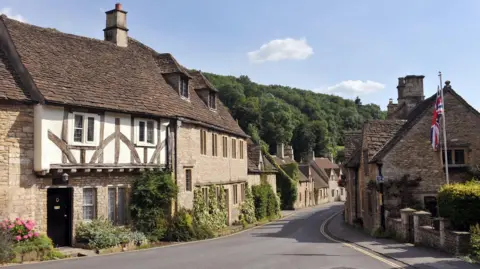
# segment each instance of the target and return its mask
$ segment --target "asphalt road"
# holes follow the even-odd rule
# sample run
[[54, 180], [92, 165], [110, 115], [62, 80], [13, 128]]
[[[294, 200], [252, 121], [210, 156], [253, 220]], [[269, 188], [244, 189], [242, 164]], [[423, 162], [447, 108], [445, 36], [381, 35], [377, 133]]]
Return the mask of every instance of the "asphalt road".
[[313, 268], [338, 269], [384, 269], [395, 268], [388, 264], [338, 242], [334, 242], [323, 235], [320, 231], [321, 224], [332, 215], [342, 209], [343, 205], [337, 203], [324, 206], [302, 210], [286, 218], [246, 232], [224, 238], [169, 247], [117, 254], [51, 262], [16, 266], [12, 268], [45, 269], [129, 269], [133, 268], [144, 269], [157, 269], [161, 268], [176, 269], [194, 268], [217, 269], [238, 269], [242, 268], [255, 269], [265, 268], [286, 269], [298, 268], [305, 269]]

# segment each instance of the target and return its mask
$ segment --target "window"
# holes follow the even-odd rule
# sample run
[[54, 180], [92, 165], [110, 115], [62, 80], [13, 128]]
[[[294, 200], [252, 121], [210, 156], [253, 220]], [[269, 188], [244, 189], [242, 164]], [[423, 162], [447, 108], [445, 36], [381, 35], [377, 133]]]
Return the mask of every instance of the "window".
[[341, 194], [343, 197], [344, 193], [344, 188], [339, 189], [341, 190]]
[[[465, 156], [465, 150], [463, 149], [454, 149], [450, 150], [447, 150], [447, 156], [448, 164], [459, 165], [463, 165], [466, 163]], [[442, 151], [442, 158], [444, 164], [445, 162], [445, 151]]]
[[84, 188], [83, 191], [83, 220], [92, 220], [96, 218], [96, 189], [92, 188]]
[[330, 191], [332, 192], [332, 197], [336, 196], [335, 195], [335, 190]]
[[200, 137], [201, 149], [201, 153], [202, 155], [206, 155], [207, 154], [206, 137], [206, 131], [204, 130], [200, 130]]
[[232, 158], [236, 158], [236, 139], [232, 139]]
[[238, 203], [238, 191], [237, 184], [234, 184], [233, 187], [233, 199], [234, 199], [233, 203], [236, 204]]
[[209, 94], [209, 107], [213, 109], [216, 109], [216, 93], [212, 91], [210, 91]]
[[299, 193], [299, 200], [301, 203], [302, 200], [302, 196], [300, 191]]
[[192, 170], [190, 169], [186, 169], [185, 172], [185, 176], [186, 182], [185, 180], [186, 187], [186, 191], [192, 191]]
[[218, 156], [218, 149], [217, 136], [219, 135], [212, 133], [212, 156]]
[[122, 187], [108, 187], [108, 218], [113, 224], [122, 225], [126, 224], [126, 193], [126, 189]]
[[208, 205], [209, 191], [208, 187], [203, 187], [202, 189], [202, 193], [205, 204]]
[[240, 159], [243, 159], [244, 157], [244, 148], [243, 150], [244, 145], [244, 141], [240, 140], [239, 145], [240, 145], [239, 147], [239, 151]]
[[223, 141], [222, 145], [223, 153], [223, 157], [226, 157], [224, 158], [228, 157], [228, 140], [226, 136], [223, 136]]
[[219, 203], [221, 202], [221, 198], [222, 192], [223, 187], [219, 186], [216, 186], [216, 192], [217, 202]]
[[154, 146], [156, 141], [155, 137], [157, 132], [156, 128], [157, 124], [158, 123], [154, 120], [148, 119], [135, 119], [136, 131], [136, 144], [142, 146]]
[[247, 184], [243, 183], [241, 185], [241, 201], [245, 201], [245, 191], [246, 185]]
[[73, 131], [71, 137], [73, 144], [82, 145], [90, 145], [95, 146], [97, 143], [96, 132], [100, 129], [98, 128], [99, 120], [99, 116], [94, 114], [83, 113], [79, 113], [75, 112], [76, 113], [72, 113], [73, 117], [73, 121], [72, 125], [73, 127]]
[[188, 79], [183, 77], [181, 77], [180, 80], [180, 93], [182, 97], [189, 98], [188, 83]]

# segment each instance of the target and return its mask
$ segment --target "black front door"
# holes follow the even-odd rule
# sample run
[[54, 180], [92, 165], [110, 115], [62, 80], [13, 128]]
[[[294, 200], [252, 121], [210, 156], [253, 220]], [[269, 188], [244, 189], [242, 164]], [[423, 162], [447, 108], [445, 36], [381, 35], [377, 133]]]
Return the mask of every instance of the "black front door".
[[55, 247], [67, 246], [70, 245], [72, 228], [71, 223], [72, 205], [72, 188], [51, 188], [47, 190], [47, 235], [51, 238], [53, 242]]

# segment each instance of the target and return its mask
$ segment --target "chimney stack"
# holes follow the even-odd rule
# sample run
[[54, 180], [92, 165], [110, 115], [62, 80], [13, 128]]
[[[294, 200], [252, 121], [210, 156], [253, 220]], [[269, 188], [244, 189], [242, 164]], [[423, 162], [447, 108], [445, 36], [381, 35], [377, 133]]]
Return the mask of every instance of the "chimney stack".
[[113, 43], [120, 47], [128, 47], [128, 30], [126, 26], [126, 16], [127, 12], [122, 10], [122, 5], [119, 3], [117, 3], [114, 9], [106, 12], [106, 27], [104, 30], [104, 37], [105, 41], [108, 41]]
[[285, 157], [288, 157], [292, 159], [293, 161], [294, 157], [294, 154], [293, 149], [291, 145], [287, 145], [286, 147], [285, 145]]
[[308, 154], [307, 160], [310, 161], [316, 160], [315, 159], [315, 151], [313, 150], [311, 150]]
[[284, 148], [284, 144], [282, 143], [278, 144], [277, 143], [276, 155], [278, 158], [283, 159], [284, 159], [285, 155]]

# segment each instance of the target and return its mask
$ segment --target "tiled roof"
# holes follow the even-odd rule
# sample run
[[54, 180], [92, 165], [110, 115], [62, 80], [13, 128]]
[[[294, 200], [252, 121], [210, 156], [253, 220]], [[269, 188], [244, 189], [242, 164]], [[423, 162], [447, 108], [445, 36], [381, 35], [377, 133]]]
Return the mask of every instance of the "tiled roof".
[[0, 48], [0, 100], [7, 100], [26, 101], [30, 100], [30, 95], [28, 92], [24, 92], [22, 89], [20, 80], [13, 70], [13, 68], [8, 61], [6, 56], [4, 52]]
[[[431, 108], [434, 104], [436, 99], [436, 93], [415, 107], [409, 115], [406, 121], [402, 126], [396, 133], [373, 157], [370, 162], [380, 162], [385, 156], [394, 146], [399, 141], [405, 136], [408, 132], [425, 114], [425, 113], [432, 112]], [[475, 114], [480, 116], [479, 112], [469, 104], [459, 95], [452, 89], [448, 83], [443, 89], [443, 94], [451, 93], [455, 97], [467, 107]]]
[[397, 132], [406, 122], [403, 120], [372, 120], [368, 121], [364, 124], [363, 131], [364, 144], [362, 146], [362, 150], [368, 149], [368, 159], [370, 160]]
[[190, 71], [189, 74], [191, 75], [192, 79], [196, 86], [196, 89], [208, 89], [213, 91], [218, 92], [218, 91], [203, 74], [199, 71]]
[[361, 147], [358, 147], [354, 152], [351, 157], [345, 164], [346, 167], [353, 167], [351, 168], [357, 167], [360, 165], [361, 151]]
[[320, 188], [328, 188], [328, 185], [329, 177], [324, 170], [319, 167], [315, 161], [310, 161], [310, 165], [312, 169], [312, 176], [313, 180], [315, 183], [315, 187]]
[[308, 164], [299, 164], [298, 167], [300, 171], [299, 176], [299, 181], [302, 182], [309, 182], [310, 180], [308, 176], [308, 172], [310, 168], [310, 165]]
[[[168, 83], [162, 75], [171, 72], [188, 73], [185, 68], [178, 64], [170, 54], [159, 54], [152, 49], [130, 37], [127, 48], [119, 47], [112, 43], [105, 41], [63, 33], [56, 30], [43, 28], [9, 19], [2, 15], [0, 19], [0, 24], [4, 24], [8, 31], [7, 35], [0, 33], [0, 43], [12, 40], [23, 64], [27, 69], [36, 87], [44, 98], [46, 103], [98, 108], [121, 112], [152, 115], [174, 118], [183, 118], [206, 124], [211, 127], [240, 136], [247, 137], [218, 98], [216, 111], [211, 111], [198, 95], [194, 89], [202, 86], [195, 81], [191, 83], [189, 101], [180, 98], [177, 90]], [[12, 85], [11, 79], [0, 73], [1, 84]], [[18, 90], [11, 86], [8, 90], [10, 96], [18, 96]]]
[[277, 169], [269, 162], [267, 158], [263, 157], [262, 159], [263, 163], [263, 167], [260, 162], [261, 154], [262, 154], [261, 150], [261, 146], [256, 144], [249, 138], [247, 140], [247, 148], [248, 168], [248, 172], [253, 173], [273, 173], [277, 172]]
[[327, 158], [315, 158], [315, 161], [318, 166], [323, 169], [338, 169], [339, 167], [339, 166], [331, 161]]

